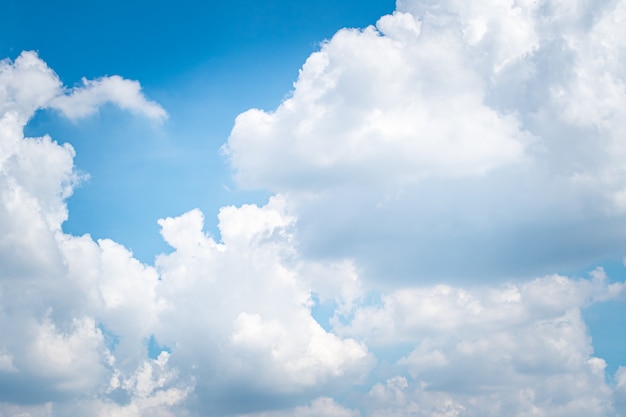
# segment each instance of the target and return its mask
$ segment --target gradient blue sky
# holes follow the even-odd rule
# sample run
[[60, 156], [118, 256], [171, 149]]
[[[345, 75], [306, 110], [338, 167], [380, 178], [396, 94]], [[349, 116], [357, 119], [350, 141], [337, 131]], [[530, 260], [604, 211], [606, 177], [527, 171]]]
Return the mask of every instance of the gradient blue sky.
[[[220, 207], [229, 204], [254, 203], [266, 199], [268, 194], [243, 194], [232, 185], [229, 169], [219, 151], [220, 146], [225, 143], [237, 114], [253, 107], [272, 110], [291, 89], [300, 67], [310, 53], [342, 27], [366, 27], [394, 9], [394, 1], [258, 1], [238, 0], [230, 3], [216, 2], [116, 1], [103, 3], [22, 1], [5, 3], [0, 21], [0, 50], [2, 57], [15, 58], [22, 50], [35, 50], [54, 69], [65, 84], [71, 86], [83, 79], [116, 74], [140, 81], [146, 94], [165, 108], [171, 117], [165, 125], [155, 128], [111, 108], [92, 119], [75, 123], [64, 120], [51, 112], [41, 112], [30, 122], [26, 132], [34, 136], [48, 133], [57, 140], [71, 142], [77, 151], [76, 166], [90, 174], [90, 181], [77, 190], [69, 203], [72, 214], [63, 229], [74, 234], [90, 233], [96, 238], [108, 237], [126, 245], [143, 261], [152, 262], [155, 255], [167, 248], [158, 234], [157, 218], [176, 215], [197, 206], [213, 218]], [[206, 226], [215, 230], [213, 221]]]
[[[25, 1], [6, 2], [0, 15], [0, 107], [0, 315], [0, 416], [56, 417], [92, 415], [145, 417], [198, 416], [268, 417], [617, 416], [626, 412], [626, 173], [622, 162], [626, 155], [626, 37], [619, 29], [626, 20], [626, 1], [592, 0], [573, 7], [560, 0], [494, 2], [480, 0], [316, 1], [117, 1], [102, 3]], [[75, 118], [71, 112], [86, 106], [79, 94], [104, 94], [96, 114]], [[72, 169], [83, 177], [67, 200], [59, 191]], [[47, 136], [76, 150], [72, 166], [69, 149], [27, 138]], [[134, 93], [130, 83], [101, 87], [116, 76], [142, 84]], [[14, 129], [12, 114], [28, 119], [22, 133]], [[67, 207], [70, 216], [57, 231], [55, 216]], [[42, 80], [55, 80], [55, 72], [65, 89], [48, 88]], [[33, 106], [29, 92], [51, 97]], [[28, 73], [23, 61], [39, 68]], [[168, 118], [154, 116], [160, 106]]]

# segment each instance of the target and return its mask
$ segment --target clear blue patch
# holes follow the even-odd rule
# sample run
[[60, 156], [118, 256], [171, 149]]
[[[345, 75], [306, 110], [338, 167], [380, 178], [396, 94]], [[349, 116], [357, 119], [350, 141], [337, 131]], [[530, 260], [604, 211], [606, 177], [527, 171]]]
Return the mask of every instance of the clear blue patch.
[[607, 363], [606, 373], [611, 378], [620, 366], [626, 365], [626, 334], [623, 329], [626, 329], [626, 300], [614, 300], [595, 304], [582, 310], [582, 315], [588, 327], [594, 349], [594, 356], [604, 359]]
[[602, 261], [595, 262], [584, 267], [580, 268], [562, 271], [558, 272], [571, 278], [580, 277], [591, 279], [590, 274], [594, 269], [599, 267], [603, 268], [608, 278], [609, 282], [620, 282], [626, 280], [626, 269], [622, 259], [610, 259]]
[[361, 302], [362, 307], [363, 306], [383, 306], [382, 293], [373, 291], [369, 291], [363, 298]]
[[116, 348], [120, 342], [120, 337], [115, 334], [104, 326], [104, 325], [100, 323], [96, 326], [101, 332], [104, 338], [104, 342], [109, 351], [114, 352]]
[[399, 343], [394, 345], [382, 346], [370, 347], [370, 350], [380, 361], [389, 363], [390, 364], [394, 364], [402, 358], [407, 356], [415, 349], [416, 345], [415, 343]]
[[147, 343], [148, 357], [152, 359], [157, 359], [160, 354], [164, 351], [170, 353], [172, 349], [164, 345], [160, 345], [157, 341], [154, 335], [151, 335]]
[[[596, 303], [580, 311], [588, 327], [594, 349], [594, 356], [604, 359], [607, 363], [606, 375], [611, 379], [620, 366], [626, 365], [626, 328], [626, 300], [623, 296], [619, 299]], [[609, 283], [622, 282], [626, 279], [626, 270], [622, 261], [612, 260], [593, 265], [582, 272], [574, 275], [588, 277], [590, 271], [599, 266], [605, 270]]]
[[110, 238], [130, 249], [139, 260], [152, 265], [155, 255], [172, 250], [161, 238], [156, 220], [199, 208], [205, 214], [207, 230], [217, 237], [216, 216], [222, 206], [248, 203], [264, 204], [271, 193], [266, 190], [243, 190], [233, 181], [231, 167], [219, 148], [227, 141], [237, 115], [251, 108], [275, 109], [289, 92], [298, 76], [298, 70], [319, 44], [342, 27], [365, 27], [396, 8], [393, 0], [362, 1], [354, 0], [308, 0], [299, 2], [238, 0], [231, 2], [177, 2], [175, 7], [166, 2], [112, 0], [106, 4], [70, 1], [69, 6], [60, 8], [46, 2], [23, 0], [4, 4], [0, 16], [0, 58], [16, 58], [22, 50], [36, 50], [68, 87], [87, 79], [116, 74], [140, 82], [148, 99], [159, 102], [171, 117], [160, 126], [107, 104], [96, 114], [76, 122], [67, 120], [54, 110], [40, 111], [27, 127], [27, 135], [38, 136], [48, 132], [55, 141], [71, 143], [76, 151], [76, 167], [92, 176], [68, 201], [70, 219], [62, 226], [65, 232], [76, 235], [88, 233], [95, 239]]
[[311, 308], [311, 314], [314, 319], [328, 332], [332, 331], [332, 326], [330, 322], [338, 305], [334, 300], [328, 300], [322, 303], [319, 298], [318, 294], [312, 292], [311, 298], [313, 302], [313, 306]]

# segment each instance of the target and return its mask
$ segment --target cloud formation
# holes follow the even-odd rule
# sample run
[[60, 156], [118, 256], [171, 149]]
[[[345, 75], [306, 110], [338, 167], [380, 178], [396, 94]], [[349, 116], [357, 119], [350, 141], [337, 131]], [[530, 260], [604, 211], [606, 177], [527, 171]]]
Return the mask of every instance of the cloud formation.
[[[0, 342], [2, 365], [0, 369], [1, 401], [8, 403], [6, 414], [15, 415], [12, 405], [50, 404], [89, 398], [109, 390], [109, 379], [114, 375], [130, 379], [146, 357], [142, 346], [159, 305], [154, 299], [154, 288], [158, 280], [154, 269], [141, 264], [124, 248], [109, 240], [94, 242], [88, 235], [77, 237], [62, 233], [62, 224], [68, 217], [66, 202], [80, 178], [73, 166], [74, 149], [68, 144], [60, 145], [49, 137], [24, 138], [23, 127], [38, 109], [53, 107], [52, 101], [64, 93], [59, 79], [35, 53], [25, 52], [13, 62], [4, 60], [0, 68], [0, 208], [0, 267], [0, 327], [4, 336]], [[125, 359], [120, 362], [112, 353], [111, 330], [124, 337], [117, 343]], [[51, 405], [47, 405], [33, 414], [63, 413]], [[136, 318], [131, 321], [127, 320], [128, 315]]]
[[374, 28], [341, 30], [306, 61], [290, 96], [274, 111], [251, 110], [239, 115], [225, 148], [237, 180], [244, 187], [261, 188], [287, 194], [297, 207], [305, 252], [314, 256], [356, 257], [374, 277], [387, 274], [387, 279], [457, 280], [461, 277], [492, 278], [551, 273], [557, 268], [579, 268], [604, 259], [621, 256], [625, 249], [623, 197], [626, 184], [622, 162], [624, 157], [624, 40], [618, 33], [624, 14], [624, 2], [583, 2], [570, 9], [555, 1], [527, 2], [400, 1], [396, 13], [382, 17]]
[[0, 338], [0, 414], [10, 416], [237, 416], [241, 417], [498, 416], [616, 416], [626, 403], [626, 370], [607, 376], [605, 359], [597, 356], [581, 311], [593, 304], [624, 299], [624, 284], [598, 266], [586, 279], [557, 273], [578, 264], [624, 255], [624, 177], [623, 163], [625, 44], [620, 28], [626, 16], [624, 1], [578, 2], [574, 8], [556, 0], [534, 2], [445, 1], [399, 1], [397, 11], [364, 30], [342, 29], [305, 62], [291, 96], [274, 112], [251, 110], [239, 116], [225, 148], [241, 186], [268, 189], [276, 194], [264, 205], [223, 206], [218, 217], [219, 238], [204, 232], [204, 215], [197, 209], [158, 221], [162, 236], [173, 249], [146, 266], [116, 241], [64, 234], [68, 199], [80, 178], [73, 166], [74, 149], [49, 137], [24, 138], [23, 128], [38, 109], [52, 109], [71, 119], [92, 115], [105, 102], [162, 121], [166, 111], [143, 96], [139, 84], [113, 75], [70, 89], [32, 51], [0, 64], [0, 334], [12, 336]]
[[2, 106], [0, 110], [3, 114], [12, 113], [21, 117], [19, 123], [25, 124], [34, 112], [39, 109], [49, 108], [58, 110], [66, 117], [73, 120], [85, 117], [94, 114], [102, 104], [111, 103], [125, 110], [131, 111], [159, 121], [166, 118], [167, 114], [161, 106], [154, 102], [147, 100], [142, 94], [140, 84], [135, 81], [125, 79], [119, 76], [103, 77], [96, 80], [82, 79], [82, 85], [71, 89], [64, 88], [58, 76], [33, 52], [24, 52], [13, 62], [4, 59], [0, 64], [0, 101]]
[[[323, 329], [310, 313], [313, 280], [306, 271], [325, 273], [339, 279], [318, 292], [341, 286], [341, 275], [345, 270], [348, 290], [355, 276], [348, 264], [301, 263], [294, 247], [294, 216], [289, 214], [286, 201], [277, 195], [265, 206], [224, 207], [220, 213], [221, 244], [203, 232], [203, 215], [197, 210], [159, 221], [165, 239], [175, 251], [158, 257], [154, 266], [142, 265], [126, 248], [108, 239], [93, 241], [89, 235], [73, 236], [63, 233], [61, 225], [68, 217], [66, 201], [80, 178], [74, 170], [72, 145], [60, 145], [48, 137], [24, 138], [22, 129], [37, 109], [57, 106], [54, 96], [63, 90], [55, 74], [34, 53], [24, 53], [13, 63], [5, 62], [4, 77], [5, 107], [0, 123], [2, 153], [0, 181], [2, 220], [0, 301], [2, 333], [12, 335], [0, 341], [0, 393], [4, 413], [26, 412], [35, 415], [171, 415], [169, 410], [186, 400], [189, 408], [208, 407], [219, 413], [253, 409], [255, 405], [237, 404], [232, 396], [232, 386], [258, 396], [308, 397], [308, 390], [363, 378], [373, 361], [365, 345], [350, 338], [343, 339]], [[93, 112], [89, 89], [64, 97], [64, 111], [69, 117]], [[148, 357], [149, 343], [165, 344], [157, 358]], [[139, 91], [135, 82], [127, 82], [132, 88], [123, 94], [130, 97]], [[31, 409], [31, 404], [54, 404]]]

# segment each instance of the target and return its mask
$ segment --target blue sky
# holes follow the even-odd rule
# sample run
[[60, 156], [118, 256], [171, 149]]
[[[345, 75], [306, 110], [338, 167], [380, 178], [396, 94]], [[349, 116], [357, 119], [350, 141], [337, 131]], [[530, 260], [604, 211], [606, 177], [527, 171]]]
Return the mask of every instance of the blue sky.
[[140, 259], [150, 262], [156, 254], [166, 248], [159, 237], [155, 219], [179, 214], [193, 207], [199, 207], [214, 215], [222, 205], [258, 201], [254, 194], [243, 196], [225, 192], [224, 186], [232, 187], [228, 168], [218, 150], [226, 140], [237, 114], [252, 107], [271, 109], [290, 91], [305, 58], [340, 27], [365, 27], [395, 8], [392, 1], [362, 2], [265, 2], [243, 1], [226, 4], [218, 2], [179, 2], [174, 8], [170, 2], [118, 2], [102, 3], [65, 2], [61, 5], [36, 2], [10, 2], [3, 13], [0, 46], [3, 57], [15, 58], [22, 50], [36, 50], [57, 73], [66, 85], [72, 86], [82, 79], [117, 74], [140, 81], [146, 93], [168, 110], [171, 118], [166, 125], [155, 128], [108, 108], [97, 118], [79, 123], [72, 123], [45, 112], [38, 114], [26, 131], [33, 135], [48, 133], [55, 138], [72, 143], [77, 150], [76, 165], [90, 174], [91, 179], [69, 202], [73, 215], [64, 227], [70, 233], [90, 233], [97, 237], [109, 237], [129, 246]]
[[520, 1], [445, 0], [256, 2], [241, 0], [229, 3], [163, 2], [56, 3], [28, 1], [5, 4], [0, 19], [0, 143], [0, 379], [0, 416], [86, 416], [376, 417], [381, 416], [617, 416], [626, 413], [625, 283], [626, 235], [626, 113], [626, 1], [596, 0], [572, 6], [560, 0]]

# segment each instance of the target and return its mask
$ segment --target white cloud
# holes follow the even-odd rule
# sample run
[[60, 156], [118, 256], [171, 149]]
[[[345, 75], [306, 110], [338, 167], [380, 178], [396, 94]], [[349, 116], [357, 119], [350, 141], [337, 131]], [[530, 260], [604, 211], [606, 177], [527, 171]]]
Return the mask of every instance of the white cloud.
[[[381, 346], [405, 343], [417, 343], [432, 336], [448, 333], [452, 336], [458, 333], [477, 335], [497, 332], [510, 328], [518, 328], [546, 320], [554, 320], [571, 310], [585, 307], [595, 302], [619, 298], [624, 292], [624, 283], [609, 283], [602, 268], [591, 272], [591, 279], [575, 279], [554, 275], [514, 284], [510, 283], [499, 286], [484, 286], [473, 290], [446, 285], [438, 285], [427, 287], [402, 288], [383, 295], [380, 305], [362, 305], [354, 310], [349, 323], [334, 320], [335, 330], [342, 334], [365, 339], [369, 345]], [[435, 361], [430, 363], [447, 363], [437, 348], [429, 348]]]
[[607, 258], [621, 256], [626, 248], [624, 198], [626, 179], [623, 169], [626, 97], [624, 71], [625, 41], [618, 27], [623, 21], [625, 2], [577, 2], [574, 8], [558, 2], [442, 1], [398, 1], [398, 10], [365, 30], [341, 30], [305, 62], [291, 96], [272, 112], [253, 109], [239, 115], [225, 148], [238, 182], [245, 187], [267, 189], [288, 195], [299, 217], [299, 235], [305, 255], [355, 259], [369, 279], [390, 281], [478, 279], [546, 274], [557, 268], [579, 268]]
[[610, 394], [605, 385], [601, 375], [570, 375], [564, 374], [544, 379], [538, 385], [530, 387], [521, 386], [517, 389], [498, 391], [498, 387], [493, 387], [490, 393], [485, 394], [477, 390], [468, 395], [454, 390], [441, 390], [398, 376], [391, 378], [385, 383], [376, 384], [369, 393], [367, 399], [372, 417], [381, 417], [385, 416], [398, 417], [412, 416], [421, 417], [458, 417], [499, 416], [503, 415], [520, 416], [611, 416], [616, 415], [610, 404]]
[[[158, 416], [235, 415], [251, 417], [310, 416], [609, 416], [624, 403], [624, 369], [607, 383], [604, 360], [596, 355], [580, 310], [592, 304], [623, 297], [624, 283], [611, 283], [601, 268], [584, 280], [552, 273], [562, 267], [623, 252], [624, 143], [624, 40], [620, 30], [625, 2], [579, 2], [568, 8], [564, 2], [398, 1], [398, 11], [365, 30], [342, 30], [306, 61], [291, 96], [274, 112], [252, 110], [239, 116], [226, 147], [240, 184], [277, 192], [265, 205], [224, 206], [219, 212], [219, 240], [204, 232], [204, 216], [198, 209], [159, 221], [162, 235], [174, 250], [158, 256], [153, 266], [140, 263], [126, 248], [110, 240], [64, 234], [61, 226], [68, 216], [66, 202], [80, 178], [73, 167], [74, 149], [48, 138], [24, 138], [23, 127], [38, 109], [55, 109], [71, 119], [87, 116], [107, 102], [161, 121], [166, 112], [142, 95], [139, 84], [113, 75], [69, 90], [34, 52], [0, 63], [0, 329], [11, 338], [0, 338], [0, 414], [12, 416]], [[313, 319], [312, 308], [330, 306], [330, 331]], [[158, 358], [147, 357], [149, 340], [163, 348]], [[530, 270], [550, 270], [550, 274], [525, 274]]]
[[331, 398], [327, 397], [321, 397], [314, 400], [309, 405], [296, 407], [285, 411], [267, 412], [251, 414], [240, 415], [236, 417], [359, 417], [362, 415], [357, 411], [343, 407]]
[[65, 116], [71, 119], [77, 119], [96, 113], [99, 107], [106, 103], [112, 103], [124, 109], [158, 120], [164, 120], [168, 115], [161, 106], [154, 102], [146, 100], [141, 91], [141, 86], [137, 81], [127, 80], [117, 76], [112, 76], [93, 80], [82, 79], [82, 87], [76, 87], [68, 93], [56, 97], [50, 102], [50, 107], [60, 110]]
[[[365, 346], [350, 339], [342, 339], [324, 330], [310, 315], [311, 294], [316, 284], [297, 273], [301, 269], [293, 238], [293, 216], [289, 214], [285, 199], [273, 197], [264, 208], [246, 204], [240, 208], [224, 207], [219, 214], [222, 243], [217, 243], [203, 232], [203, 216], [197, 209], [179, 217], [161, 220], [162, 234], [175, 251], [157, 258], [156, 264], [161, 276], [160, 294], [168, 301], [169, 309], [161, 316], [156, 336], [165, 344], [176, 347], [176, 364], [185, 369], [196, 368], [204, 376], [198, 383], [202, 396], [216, 408], [227, 402], [234, 385], [239, 390], [255, 392], [259, 395], [298, 395], [331, 383], [359, 380], [370, 365], [371, 359]], [[236, 409], [246, 404], [231, 404]]]
[[378, 32], [373, 26], [363, 30], [342, 30], [307, 60], [294, 87], [293, 95], [271, 114], [255, 109], [239, 115], [226, 147], [238, 179], [244, 186], [267, 187], [277, 190], [329, 187], [355, 182], [397, 188], [427, 177], [455, 177], [482, 175], [498, 167], [522, 162], [526, 148], [532, 141], [532, 136], [520, 130], [515, 117], [499, 113], [484, 104], [483, 80], [474, 71], [458, 70], [471, 67], [471, 57], [459, 35], [451, 30], [440, 30], [435, 39], [410, 14], [398, 14], [381, 19]]
[[13, 62], [7, 59], [0, 61], [0, 113], [5, 117], [18, 117], [17, 123], [22, 127], [37, 109], [50, 108], [59, 110], [62, 114], [71, 119], [79, 119], [95, 113], [102, 104], [112, 103], [123, 109], [158, 120], [164, 120], [168, 115], [161, 106], [154, 102], [147, 100], [142, 94], [140, 85], [137, 81], [127, 80], [119, 76], [103, 77], [97, 80], [82, 79], [82, 86], [68, 90], [64, 88], [58, 76], [35, 53], [30, 51], [21, 53], [19, 57]]
[[364, 401], [373, 416], [386, 415], [498, 416], [504, 413], [512, 416], [535, 415], [556, 416], [612, 415], [613, 409], [612, 390], [605, 380], [605, 360], [593, 356], [593, 346], [579, 309], [593, 302], [621, 296], [625, 284], [610, 284], [601, 269], [592, 272], [591, 279], [573, 279], [556, 275], [499, 287], [488, 286], [471, 290], [443, 285], [397, 290], [383, 297], [381, 305], [357, 307], [349, 324], [334, 323], [339, 334], [365, 339], [375, 353], [386, 346], [413, 346], [411, 351], [395, 362], [395, 370], [409, 376], [396, 376], [374, 386]]
[[53, 71], [33, 52], [24, 52], [13, 62], [7, 59], [0, 61], [0, 112], [3, 118], [7, 117], [16, 118], [21, 128], [37, 109], [44, 107], [61, 92], [61, 82]]
[[[358, 280], [349, 262], [333, 263], [301, 262], [294, 243], [294, 221], [286, 200], [277, 195], [265, 206], [224, 207], [219, 214], [222, 243], [217, 243], [203, 232], [203, 215], [197, 210], [159, 221], [164, 239], [174, 247], [173, 253], [159, 256], [154, 267], [140, 263], [126, 248], [108, 239], [94, 241], [89, 235], [73, 236], [63, 233], [61, 225], [68, 217], [66, 202], [79, 178], [73, 167], [74, 150], [69, 144], [59, 145], [49, 137], [25, 138], [22, 129], [37, 109], [57, 106], [69, 117], [86, 115], [106, 97], [132, 104], [139, 93], [138, 84], [128, 84], [119, 77], [113, 87], [134, 86], [129, 99], [119, 92], [107, 97], [108, 84], [88, 83], [85, 88], [66, 97], [56, 75], [33, 53], [23, 53], [13, 64], [5, 60], [3, 69], [4, 113], [0, 114], [0, 209], [3, 215], [0, 219], [0, 329], [12, 337], [0, 339], [0, 402], [7, 402], [6, 412], [48, 415], [154, 416], [185, 412], [183, 407], [206, 407], [197, 397], [206, 395], [216, 409], [232, 414], [234, 405], [220, 398], [236, 384], [243, 390], [278, 397], [315, 397], [308, 391], [364, 377], [373, 360], [364, 344], [326, 332], [311, 316], [311, 292], [315, 291], [346, 305], [357, 296]], [[151, 337], [169, 347], [155, 360], [147, 358], [147, 346]], [[340, 283], [316, 283], [314, 271], [335, 277]], [[45, 99], [37, 102], [32, 86], [40, 86]], [[341, 288], [338, 295], [328, 288]], [[27, 404], [42, 404], [31, 409]]]
[[[159, 281], [155, 269], [141, 264], [125, 248], [106, 239], [95, 243], [89, 236], [75, 237], [63, 233], [61, 226], [68, 216], [66, 202], [80, 178], [73, 166], [74, 149], [68, 144], [60, 145], [47, 136], [39, 138], [24, 138], [23, 128], [37, 110], [51, 107], [64, 91], [56, 74], [32, 52], [24, 52], [13, 62], [6, 60], [0, 63], [0, 326], [3, 336], [0, 341], [0, 401], [4, 402], [1, 415], [71, 415], [67, 408], [80, 408], [76, 402], [92, 400], [101, 395], [106, 399], [108, 380], [114, 375], [129, 379], [146, 357], [146, 344], [161, 304], [155, 297], [154, 288]], [[122, 89], [106, 98], [116, 101], [126, 93], [125, 103], [129, 105], [135, 100], [135, 110], [144, 111], [137, 83], [129, 92], [118, 80]], [[137, 387], [127, 388], [127, 395], [132, 397]], [[67, 102], [76, 110], [83, 104]], [[28, 404], [43, 404], [33, 408]]]

